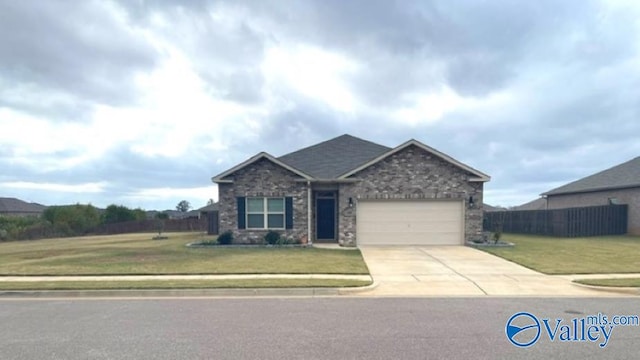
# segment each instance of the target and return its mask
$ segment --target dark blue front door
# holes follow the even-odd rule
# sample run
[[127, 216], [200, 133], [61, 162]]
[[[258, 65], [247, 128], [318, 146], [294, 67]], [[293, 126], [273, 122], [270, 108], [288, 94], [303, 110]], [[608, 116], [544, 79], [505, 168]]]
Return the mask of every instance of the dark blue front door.
[[317, 201], [317, 223], [316, 221], [317, 229], [317, 239], [335, 239], [335, 199], [331, 198], [319, 198], [315, 201]]

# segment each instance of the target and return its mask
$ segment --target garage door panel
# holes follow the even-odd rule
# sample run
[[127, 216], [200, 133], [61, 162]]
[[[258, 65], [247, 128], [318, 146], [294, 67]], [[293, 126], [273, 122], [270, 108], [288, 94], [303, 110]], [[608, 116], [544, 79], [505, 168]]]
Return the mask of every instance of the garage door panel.
[[392, 201], [363, 201], [358, 204], [357, 223], [357, 243], [363, 245], [457, 245], [462, 244], [462, 238], [463, 210], [461, 201]]

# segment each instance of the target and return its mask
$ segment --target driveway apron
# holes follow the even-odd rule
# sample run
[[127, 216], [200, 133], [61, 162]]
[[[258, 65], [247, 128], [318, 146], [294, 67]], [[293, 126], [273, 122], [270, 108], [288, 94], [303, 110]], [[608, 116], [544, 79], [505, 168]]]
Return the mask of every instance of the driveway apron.
[[519, 265], [476, 249], [464, 246], [362, 246], [361, 252], [377, 285], [374, 289], [360, 294], [368, 296], [583, 296], [588, 297], [621, 295], [584, 288], [573, 284], [567, 279], [542, 274]]

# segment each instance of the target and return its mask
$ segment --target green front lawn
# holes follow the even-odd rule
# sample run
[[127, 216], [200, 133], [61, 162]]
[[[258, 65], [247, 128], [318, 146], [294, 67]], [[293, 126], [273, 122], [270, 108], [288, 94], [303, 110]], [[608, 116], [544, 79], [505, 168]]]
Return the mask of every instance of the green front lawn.
[[190, 242], [213, 239], [198, 233], [171, 233], [168, 240], [152, 240], [153, 234], [133, 234], [53, 239], [0, 243], [0, 275], [83, 275], [148, 274], [240, 274], [281, 273], [304, 274], [314, 273], [335, 274], [369, 274], [359, 250], [338, 250], [311, 248], [188, 248], [184, 245]]
[[578, 238], [559, 238], [529, 235], [509, 234], [503, 234], [503, 240], [514, 243], [514, 247], [491, 248], [489, 247], [480, 249], [535, 270], [547, 274], [586, 274], [609, 273], [640, 273], [640, 236], [609, 236]]

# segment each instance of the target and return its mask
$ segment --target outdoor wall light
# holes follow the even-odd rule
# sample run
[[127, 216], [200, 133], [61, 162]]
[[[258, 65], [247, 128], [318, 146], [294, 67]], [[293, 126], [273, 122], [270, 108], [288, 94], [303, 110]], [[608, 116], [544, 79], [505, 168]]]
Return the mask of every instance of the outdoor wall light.
[[348, 201], [348, 205], [350, 208], [353, 207], [353, 198], [351, 197], [349, 197]]
[[469, 196], [468, 202], [469, 206], [469, 207], [473, 207], [474, 205], [474, 200], [473, 196]]

